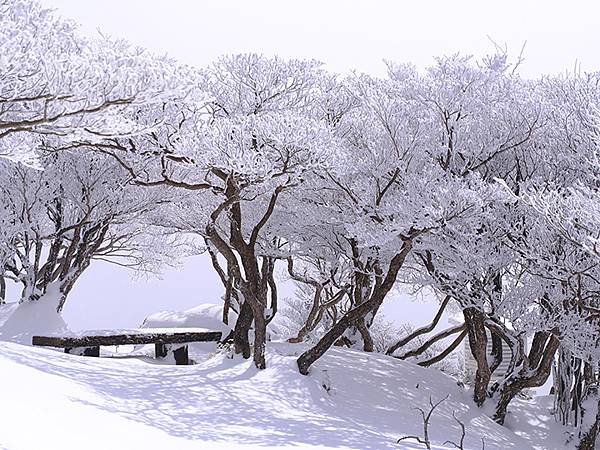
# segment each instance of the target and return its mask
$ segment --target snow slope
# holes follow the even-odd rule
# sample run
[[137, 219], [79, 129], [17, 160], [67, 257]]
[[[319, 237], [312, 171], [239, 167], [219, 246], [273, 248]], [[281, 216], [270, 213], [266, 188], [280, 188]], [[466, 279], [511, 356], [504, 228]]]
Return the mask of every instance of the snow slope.
[[[354, 449], [359, 450], [422, 449], [421, 445], [408, 441], [396, 444], [399, 436], [421, 432], [421, 421], [414, 407], [427, 405], [430, 395], [434, 402], [450, 394], [432, 420], [432, 439], [436, 449], [447, 448], [440, 444], [448, 439], [458, 439], [459, 428], [450, 415], [454, 412], [467, 425], [467, 449], [481, 449], [480, 436], [485, 436], [487, 450], [559, 449], [564, 447], [543, 432], [523, 437], [497, 425], [473, 406], [467, 392], [442, 373], [384, 356], [334, 348], [317, 363], [308, 378], [298, 374], [294, 356], [303, 350], [303, 346], [280, 343], [270, 343], [266, 371], [257, 371], [249, 361], [214, 353], [195, 366], [173, 366], [150, 363], [146, 360], [78, 357], [46, 349], [28, 347], [16, 343], [0, 342], [0, 400], [0, 449], [15, 450], [144, 449], [206, 450], [289, 449]], [[549, 420], [542, 417], [545, 407], [512, 418], [512, 423], [522, 425], [525, 432], [533, 414], [536, 420]]]

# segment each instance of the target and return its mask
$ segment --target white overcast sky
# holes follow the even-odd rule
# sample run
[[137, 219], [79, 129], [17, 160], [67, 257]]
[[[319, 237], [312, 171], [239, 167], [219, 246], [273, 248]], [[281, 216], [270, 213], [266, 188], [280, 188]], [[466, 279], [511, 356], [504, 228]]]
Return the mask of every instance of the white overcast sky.
[[81, 24], [84, 32], [101, 31], [172, 56], [191, 64], [206, 65], [222, 54], [252, 52], [289, 57], [314, 58], [324, 62], [332, 71], [345, 72], [352, 69], [377, 74], [385, 73], [384, 59], [400, 62], [411, 62], [421, 67], [430, 63], [433, 57], [458, 52], [466, 54], [483, 55], [493, 49], [488, 36], [498, 43], [507, 45], [511, 53], [518, 54], [523, 44], [527, 40], [523, 75], [528, 76], [572, 70], [577, 60], [583, 70], [600, 69], [600, 5], [595, 0], [545, 1], [521, 0], [474, 1], [468, 0], [374, 0], [370, 1], [344, 0], [215, 0], [211, 1], [169, 0], [42, 0]]
[[[382, 0], [363, 1], [349, 0], [294, 1], [280, 0], [221, 0], [207, 1], [161, 0], [41, 0], [82, 25], [81, 32], [89, 34], [98, 32], [123, 38], [159, 53], [166, 53], [186, 63], [203, 67], [223, 54], [247, 52], [321, 60], [331, 71], [342, 72], [356, 70], [378, 75], [385, 74], [384, 59], [399, 62], [410, 62], [422, 68], [430, 64], [434, 57], [457, 52], [481, 56], [493, 51], [492, 39], [516, 57], [525, 41], [525, 59], [520, 71], [526, 77], [574, 70], [576, 63], [582, 72], [600, 70], [600, 5], [590, 0], [553, 1], [513, 0], [496, 1]], [[102, 263], [93, 265], [76, 286], [65, 308], [65, 318], [73, 328], [107, 328], [135, 326], [150, 312], [165, 309], [185, 309], [204, 302], [218, 303], [221, 289], [205, 258], [199, 257], [187, 262], [182, 272], [167, 271], [162, 281], [132, 283], [127, 272]], [[399, 300], [385, 308], [392, 319], [426, 321], [433, 307], [408, 307], [406, 301]]]

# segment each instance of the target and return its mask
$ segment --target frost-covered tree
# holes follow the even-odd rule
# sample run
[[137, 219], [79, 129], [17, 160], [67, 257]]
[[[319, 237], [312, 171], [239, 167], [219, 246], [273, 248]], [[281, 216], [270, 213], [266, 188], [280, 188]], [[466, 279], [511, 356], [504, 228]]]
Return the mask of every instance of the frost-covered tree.
[[327, 206], [324, 216], [328, 225], [338, 224], [331, 235], [340, 255], [353, 265], [351, 280], [354, 303], [352, 308], [340, 318], [315, 346], [300, 356], [298, 363], [302, 373], [342, 336], [354, 342], [361, 336], [368, 351], [372, 348], [367, 331], [382, 303], [396, 282], [399, 273], [413, 249], [420, 246], [427, 235], [438, 233], [449, 224], [477, 214], [482, 206], [493, 199], [496, 188], [485, 185], [477, 173], [458, 175], [447, 170], [438, 157], [436, 133], [436, 109], [430, 108], [419, 95], [422, 79], [413, 68], [403, 67], [396, 70], [388, 81], [359, 76], [347, 87], [354, 95], [358, 105], [343, 116], [337, 125], [346, 145], [347, 163], [328, 173], [326, 189], [315, 189], [313, 203]]
[[0, 197], [2, 205], [3, 234], [2, 238], [3, 262], [0, 279], [8, 278], [22, 286], [20, 302], [41, 300], [54, 302], [58, 313], [62, 310], [68, 295], [77, 280], [95, 258], [141, 269], [150, 269], [149, 264], [159, 263], [159, 254], [172, 245], [160, 245], [159, 235], [153, 234], [151, 215], [160, 204], [169, 200], [163, 189], [145, 190], [129, 183], [129, 174], [108, 157], [82, 150], [75, 152], [51, 152], [39, 157], [45, 169], [41, 170], [8, 161], [1, 161], [0, 180]]
[[174, 63], [165, 58], [158, 58], [141, 49], [132, 48], [125, 42], [101, 37], [94, 39], [83, 38], [77, 34], [75, 25], [32, 0], [2, 0], [0, 4], [0, 46], [2, 50], [0, 57], [0, 157], [35, 165], [35, 153], [41, 137], [51, 135], [70, 140], [80, 135], [131, 133], [135, 131], [135, 123], [124, 121], [120, 111], [135, 104], [159, 101], [171, 92], [178, 83], [174, 77]]
[[[480, 73], [446, 99], [461, 99], [449, 124], [442, 113], [445, 141], [448, 147], [439, 160], [448, 170], [461, 175], [474, 170], [486, 181], [498, 180], [511, 195], [489, 205], [468, 221], [445, 227], [442, 233], [430, 235], [424, 251], [416, 252], [432, 285], [453, 298], [462, 307], [469, 332], [469, 342], [478, 366], [475, 382], [475, 401], [480, 405], [491, 395], [495, 404], [495, 418], [502, 424], [509, 403], [521, 390], [542, 385], [550, 375], [552, 363], [559, 348], [568, 353], [583, 377], [587, 367], [598, 367], [593, 358], [595, 339], [589, 339], [595, 327], [595, 264], [585, 252], [594, 250], [589, 240], [574, 239], [577, 219], [571, 222], [562, 219], [561, 209], [549, 199], [575, 199], [563, 193], [573, 193], [582, 182], [589, 183], [595, 176], [592, 162], [595, 151], [595, 139], [589, 124], [594, 123], [581, 111], [593, 111], [597, 88], [587, 82], [579, 86], [571, 80], [553, 79], [526, 82], [505, 74], [501, 65], [493, 77], [480, 69], [470, 72], [461, 67], [457, 74]], [[489, 386], [490, 374], [497, 369], [504, 344], [513, 351], [508, 371], [496, 385]], [[452, 84], [442, 80], [452, 71], [447, 68], [434, 76], [441, 86], [431, 92], [438, 93]], [[486, 354], [488, 335], [492, 340], [492, 354]], [[541, 215], [535, 213], [525, 205], [533, 205]], [[486, 89], [476, 84], [485, 79]], [[573, 379], [562, 384], [572, 386]], [[524, 350], [529, 341], [529, 352]]]
[[521, 204], [527, 207], [530, 220], [538, 224], [538, 245], [524, 245], [538, 275], [554, 286], [553, 295], [544, 304], [555, 330], [558, 352], [555, 368], [555, 401], [557, 418], [565, 424], [578, 427], [579, 448], [593, 448], [600, 425], [597, 388], [598, 378], [598, 342], [596, 337], [599, 329], [597, 275], [598, 198], [597, 194], [598, 178], [597, 150], [598, 142], [598, 108], [600, 104], [600, 93], [597, 74], [549, 78], [543, 81], [542, 85], [552, 105], [546, 143], [551, 153], [545, 160], [543, 166], [545, 176], [537, 178], [520, 190], [507, 188]]
[[[12, 276], [24, 281], [22, 270], [28, 265], [19, 268], [14, 265], [15, 234], [23, 233], [23, 229], [15, 226], [24, 220], [25, 211], [14, 210], [20, 200], [44, 208], [47, 199], [35, 198], [35, 183], [45, 176], [27, 169], [24, 165], [43, 169], [43, 162], [49, 161], [49, 156], [41, 156], [43, 148], [66, 148], [84, 138], [98, 140], [107, 137], [141, 132], [140, 124], [130, 111], [144, 105], [162, 104], [166, 98], [182, 95], [183, 82], [191, 71], [165, 58], [158, 58], [144, 50], [130, 47], [126, 42], [101, 37], [90, 39], [78, 35], [74, 24], [57, 16], [54, 12], [31, 0], [0, 1], [0, 153], [0, 157], [4, 160], [0, 169], [6, 201], [0, 214], [1, 264], [9, 260]], [[21, 181], [21, 192], [8, 195], [13, 177]], [[37, 296], [33, 285], [28, 282], [29, 293], [23, 297]], [[27, 237], [25, 246], [32, 252], [36, 244]], [[3, 278], [0, 284], [0, 297], [5, 298], [5, 284]], [[39, 241], [40, 248], [45, 245], [47, 236], [39, 229], [44, 245]], [[33, 215], [26, 220], [39, 221], [42, 217]], [[48, 194], [48, 186], [39, 191]], [[54, 189], [59, 185], [52, 183]]]
[[[129, 139], [111, 139], [95, 146], [110, 153], [133, 175], [137, 184], [145, 186], [163, 185], [198, 194], [195, 230], [205, 238], [217, 270], [229, 292], [239, 302], [234, 337], [235, 349], [246, 357], [250, 357], [252, 349], [256, 366], [264, 369], [266, 326], [273, 314], [277, 291], [273, 276], [275, 258], [280, 257], [276, 235], [269, 233], [269, 227], [282, 199], [310, 175], [321, 171], [335, 163], [338, 141], [313, 105], [319, 100], [320, 81], [323, 76], [318, 64], [312, 61], [284, 60], [249, 54], [223, 58], [207, 69], [198, 81], [210, 100], [203, 104], [178, 103], [169, 105], [170, 122], [148, 135]], [[251, 349], [248, 337], [252, 323], [254, 327], [254, 344]]]
[[[441, 137], [441, 146], [436, 148], [436, 158], [441, 168], [468, 183], [470, 177], [476, 176], [483, 185], [490, 187], [498, 180], [513, 186], [519, 186], [539, 170], [542, 162], [539, 138], [543, 136], [545, 121], [545, 103], [537, 83], [522, 80], [514, 74], [503, 55], [496, 55], [477, 64], [467, 58], [440, 58], [438, 65], [426, 73], [417, 95], [433, 112], [432, 132]], [[415, 254], [430, 282], [424, 281], [452, 299], [462, 308], [471, 351], [477, 363], [474, 391], [474, 400], [480, 405], [487, 399], [490, 376], [500, 366], [503, 345], [509, 345], [516, 359], [520, 359], [518, 332], [506, 329], [503, 324], [518, 317], [535, 298], [514, 295], [520, 287], [522, 269], [518, 267], [519, 257], [510, 242], [523, 233], [524, 211], [497, 191], [477, 213], [443, 228], [439, 233], [431, 234]], [[492, 338], [492, 355], [486, 355], [488, 335]], [[438, 334], [463, 331], [460, 326]], [[397, 345], [389, 350], [396, 351]], [[516, 235], [511, 235], [511, 227]]]

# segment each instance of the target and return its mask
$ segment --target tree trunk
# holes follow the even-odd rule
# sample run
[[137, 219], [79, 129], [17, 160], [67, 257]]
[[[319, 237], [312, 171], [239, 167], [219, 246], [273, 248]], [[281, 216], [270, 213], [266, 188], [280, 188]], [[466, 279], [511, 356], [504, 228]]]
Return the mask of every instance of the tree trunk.
[[231, 306], [231, 301], [233, 285], [233, 278], [231, 275], [226, 282], [225, 291], [224, 301], [222, 315], [222, 320], [225, 325], [229, 325], [229, 313]]
[[491, 356], [493, 357], [492, 361], [489, 368], [490, 370], [490, 374], [493, 374], [498, 368], [501, 364], [503, 360], [503, 342], [501, 336], [497, 334], [494, 330], [490, 330], [492, 342]]
[[264, 308], [253, 308], [254, 320], [254, 347], [253, 358], [255, 365], [258, 369], [265, 369], [266, 367], [265, 353], [266, 347], [266, 328], [267, 324], [264, 313]]
[[498, 395], [498, 399], [495, 410], [494, 420], [501, 425], [503, 425], [505, 420], [506, 415], [508, 406], [511, 401], [520, 391], [526, 387], [525, 381], [521, 379], [517, 379], [512, 382], [502, 389]]
[[297, 360], [298, 367], [301, 374], [307, 375], [311, 365], [321, 357], [344, 333], [349, 327], [356, 323], [357, 320], [363, 320], [369, 313], [377, 311], [388, 293], [394, 285], [399, 271], [412, 248], [412, 238], [416, 237], [417, 232], [410, 239], [406, 239], [399, 253], [394, 256], [390, 262], [386, 276], [380, 283], [377, 283], [369, 299], [365, 302], [348, 311], [314, 346], [303, 353]]
[[347, 312], [313, 347], [306, 351], [298, 358], [297, 363], [301, 374], [307, 375], [311, 365], [322, 356], [344, 333], [349, 326], [358, 318], [364, 317], [373, 307], [375, 298]]
[[368, 352], [374, 352], [374, 343], [368, 327], [367, 326], [364, 319], [359, 319], [356, 326], [361, 335], [363, 342], [363, 351]]
[[485, 326], [485, 317], [483, 312], [473, 307], [464, 308], [463, 312], [468, 332], [469, 341], [471, 352], [477, 364], [477, 368], [474, 383], [474, 400], [477, 406], [482, 406], [486, 399], [489, 384], [491, 377], [491, 373], [487, 359], [487, 336]]
[[6, 282], [4, 276], [0, 275], [0, 305], [5, 304], [6, 300]]
[[234, 341], [234, 349], [235, 353], [240, 354], [246, 359], [250, 358], [251, 352], [249, 337], [249, 333], [253, 320], [253, 313], [250, 305], [245, 301], [241, 306], [240, 310], [234, 329], [234, 333], [233, 337]]
[[[539, 335], [543, 334], [547, 337], [545, 345], [541, 346], [538, 338], [536, 348], [532, 347], [529, 360], [537, 360], [537, 354], [541, 354], [538, 365], [534, 368], [525, 363], [521, 368], [518, 373], [509, 375], [502, 383], [497, 394], [498, 398], [494, 416], [494, 420], [498, 423], [502, 425], [505, 421], [508, 405], [517, 394], [524, 389], [541, 386], [545, 383], [549, 376], [551, 371], [552, 363], [560, 342], [555, 335], [547, 332], [537, 332], [534, 338], [534, 342]], [[539, 350], [540, 345], [544, 350]]]

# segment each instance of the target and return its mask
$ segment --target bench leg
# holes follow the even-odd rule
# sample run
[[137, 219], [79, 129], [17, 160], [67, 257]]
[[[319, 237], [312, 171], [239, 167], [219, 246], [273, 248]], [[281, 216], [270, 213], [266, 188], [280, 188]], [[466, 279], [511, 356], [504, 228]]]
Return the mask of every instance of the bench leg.
[[155, 354], [156, 358], [163, 358], [167, 356], [168, 352], [172, 351], [175, 359], [176, 365], [189, 365], [188, 346], [184, 345], [173, 349], [173, 344], [155, 343]]
[[155, 343], [155, 357], [158, 358], [166, 357], [168, 352], [168, 348], [166, 344], [162, 343]]
[[93, 346], [91, 347], [81, 347], [69, 348], [65, 348], [64, 352], [68, 354], [72, 354], [82, 356], [100, 357], [100, 346]]
[[184, 345], [173, 350], [174, 357], [176, 362], [176, 365], [189, 365], [188, 350], [188, 346]]

